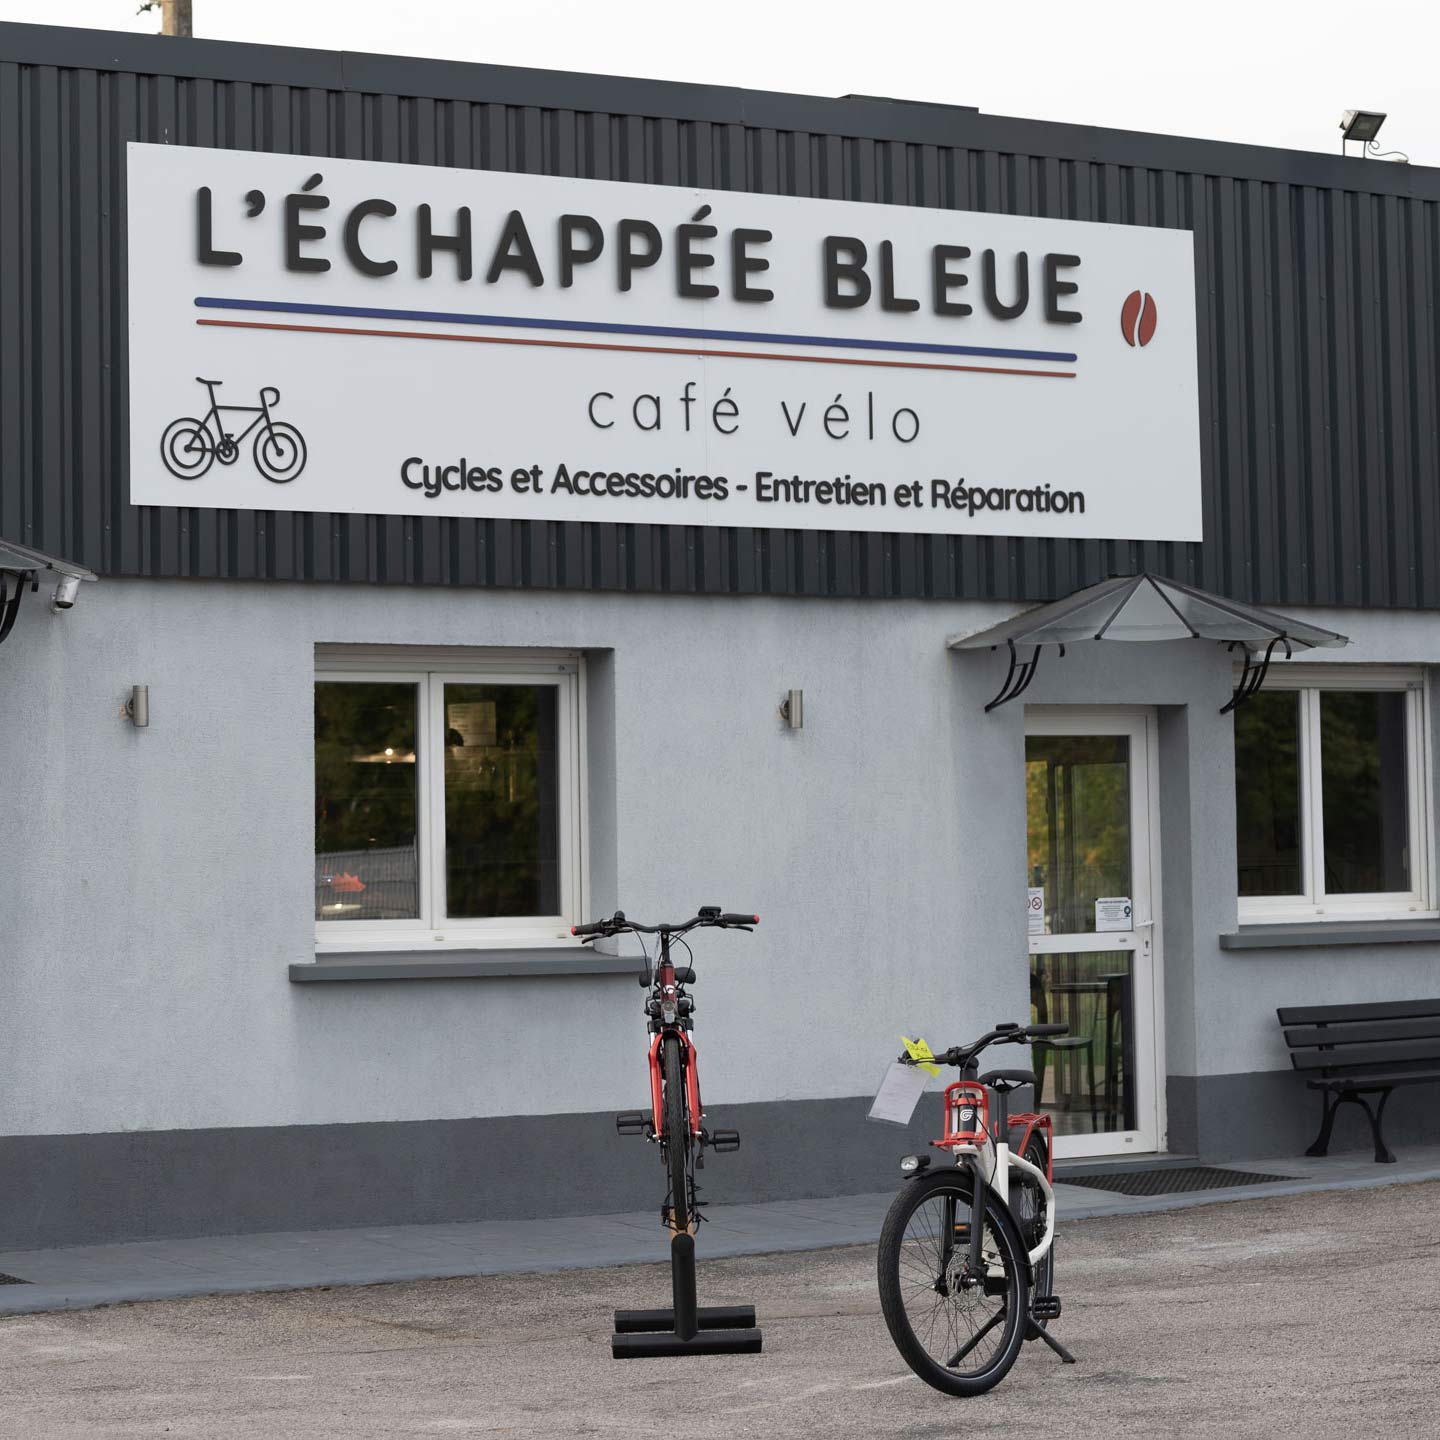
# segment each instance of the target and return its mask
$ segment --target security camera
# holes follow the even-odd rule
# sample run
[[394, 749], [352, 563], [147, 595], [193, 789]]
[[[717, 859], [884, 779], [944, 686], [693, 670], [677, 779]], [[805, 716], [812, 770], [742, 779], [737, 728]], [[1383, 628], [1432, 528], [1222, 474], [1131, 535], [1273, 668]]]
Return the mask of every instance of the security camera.
[[64, 575], [54, 591], [52, 603], [52, 610], [58, 613], [73, 607], [80, 585], [80, 577], [72, 575]]

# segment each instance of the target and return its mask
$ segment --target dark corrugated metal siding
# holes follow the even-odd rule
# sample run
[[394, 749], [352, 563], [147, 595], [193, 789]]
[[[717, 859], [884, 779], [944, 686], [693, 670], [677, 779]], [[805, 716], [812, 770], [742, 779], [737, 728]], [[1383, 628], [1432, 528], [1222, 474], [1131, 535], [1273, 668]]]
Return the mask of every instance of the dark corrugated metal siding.
[[[1440, 174], [1372, 163], [1019, 121], [930, 107], [796, 97], [584, 76], [0, 25], [0, 533], [112, 574], [807, 595], [1050, 598], [1113, 573], [1148, 568], [1261, 603], [1440, 606], [1440, 566], [1425, 563], [1440, 537], [1437, 430]], [[1206, 539], [1202, 546], [143, 508], [128, 505], [123, 145], [133, 140], [592, 177], [1188, 228], [1195, 231]]]

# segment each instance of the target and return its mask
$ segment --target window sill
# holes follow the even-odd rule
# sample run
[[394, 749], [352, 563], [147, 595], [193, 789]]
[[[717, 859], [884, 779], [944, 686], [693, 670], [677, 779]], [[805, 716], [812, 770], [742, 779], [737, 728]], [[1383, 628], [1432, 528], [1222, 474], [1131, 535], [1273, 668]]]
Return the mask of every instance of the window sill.
[[1243, 925], [1234, 932], [1220, 934], [1220, 947], [1225, 950], [1239, 950], [1281, 948], [1314, 948], [1335, 946], [1425, 942], [1440, 943], [1440, 919], [1421, 920], [1301, 922]]
[[476, 950], [450, 950], [440, 959], [432, 950], [330, 952], [317, 955], [315, 962], [290, 964], [288, 977], [292, 983], [528, 977], [617, 975], [638, 976], [640, 965], [638, 957], [606, 955], [569, 946]]

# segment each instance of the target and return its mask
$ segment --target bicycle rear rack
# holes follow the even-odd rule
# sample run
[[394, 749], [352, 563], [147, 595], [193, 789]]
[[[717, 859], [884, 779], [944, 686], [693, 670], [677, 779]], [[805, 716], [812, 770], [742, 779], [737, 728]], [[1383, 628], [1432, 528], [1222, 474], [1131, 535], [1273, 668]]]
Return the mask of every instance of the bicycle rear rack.
[[615, 1332], [612, 1336], [612, 1357], [618, 1359], [703, 1354], [759, 1354], [762, 1348], [762, 1331], [757, 1327], [754, 1306], [721, 1306], [699, 1307], [696, 1302], [695, 1248], [693, 1236], [680, 1232], [671, 1239], [672, 1309], [615, 1311]]

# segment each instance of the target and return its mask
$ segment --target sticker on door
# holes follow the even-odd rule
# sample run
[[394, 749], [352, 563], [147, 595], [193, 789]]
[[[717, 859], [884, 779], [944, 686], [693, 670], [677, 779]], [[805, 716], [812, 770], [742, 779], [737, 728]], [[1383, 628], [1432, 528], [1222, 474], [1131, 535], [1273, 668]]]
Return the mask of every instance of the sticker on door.
[[1128, 931], [1133, 929], [1132, 912], [1133, 907], [1129, 897], [1109, 897], [1095, 899], [1095, 931], [1102, 932]]

